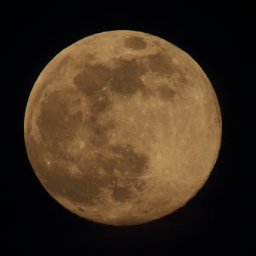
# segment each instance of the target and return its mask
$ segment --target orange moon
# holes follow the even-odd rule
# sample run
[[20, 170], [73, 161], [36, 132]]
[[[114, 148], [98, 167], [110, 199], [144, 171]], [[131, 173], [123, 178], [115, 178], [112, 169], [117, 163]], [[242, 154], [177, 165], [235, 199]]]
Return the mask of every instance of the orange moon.
[[213, 168], [217, 158], [221, 142], [221, 116], [218, 101], [211, 83], [199, 65], [186, 53], [179, 48], [161, 38], [141, 32], [131, 31], [109, 31], [89, 36], [67, 47], [53, 58], [40, 74], [30, 94], [26, 109], [24, 124], [24, 132], [26, 148], [33, 170], [44, 187], [52, 197], [68, 210], [88, 220], [111, 225], [135, 225], [145, 223], [166, 216], [182, 206], [197, 193], [206, 181]]

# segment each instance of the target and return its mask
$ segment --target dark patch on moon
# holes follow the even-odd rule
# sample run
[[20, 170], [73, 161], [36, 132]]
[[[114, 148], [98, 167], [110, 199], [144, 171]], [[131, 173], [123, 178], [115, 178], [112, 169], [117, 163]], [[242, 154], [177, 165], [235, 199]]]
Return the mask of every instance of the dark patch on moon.
[[166, 84], [161, 84], [156, 88], [152, 88], [148, 87], [143, 90], [141, 95], [146, 99], [151, 96], [153, 96], [157, 98], [159, 98], [164, 101], [172, 101], [177, 93], [177, 90], [172, 89]]
[[71, 176], [65, 164], [57, 161], [53, 161], [51, 165], [49, 170], [47, 170], [45, 175], [46, 177], [47, 187], [50, 191], [50, 192], [59, 194], [64, 197], [72, 201], [72, 202], [92, 204], [95, 203], [92, 201], [96, 198], [100, 191], [100, 187], [102, 186], [102, 182], [98, 178], [98, 176], [92, 173], [92, 169], [83, 170], [86, 174], [81, 177]]
[[[165, 85], [161, 85], [160, 87], [151, 89], [146, 88], [140, 77], [148, 71], [146, 65], [139, 63], [136, 59], [128, 60], [118, 59], [116, 67], [112, 69], [100, 64], [96, 64], [92, 65], [86, 64], [82, 72], [81, 72], [74, 78], [74, 82], [78, 89], [91, 98], [91, 102], [95, 102], [92, 107], [92, 109], [103, 111], [111, 104], [103, 89], [109, 88], [112, 92], [125, 96], [131, 96], [140, 91], [141, 91], [144, 96], [154, 95], [165, 101], [172, 100], [176, 93], [174, 89], [172, 89]], [[179, 82], [174, 84], [178, 85], [187, 83], [186, 74], [179, 65], [175, 64], [169, 56], [160, 52], [146, 57], [148, 66], [152, 71], [157, 73], [161, 76], [171, 76], [175, 75]], [[100, 95], [101, 101], [97, 100]]]
[[157, 88], [157, 92], [158, 96], [160, 96], [161, 99], [165, 100], [169, 101], [167, 100], [172, 100], [174, 97], [176, 93], [175, 91], [166, 85], [162, 85]]
[[127, 61], [123, 60], [117, 60], [118, 64], [116, 68], [112, 69], [100, 64], [89, 65], [91, 64], [85, 64], [82, 71], [74, 77], [74, 83], [77, 89], [85, 95], [90, 105], [91, 118], [87, 122], [85, 125], [93, 132], [94, 136], [91, 137], [90, 142], [93, 146], [102, 146], [107, 144], [107, 133], [114, 128], [114, 122], [110, 120], [107, 124], [101, 125], [98, 120], [99, 115], [111, 109], [111, 101], [108, 95], [108, 91], [122, 95], [131, 96], [139, 90], [143, 90], [144, 85], [140, 79], [140, 76], [146, 72], [145, 68], [137, 63], [136, 60]]
[[[93, 191], [97, 194], [93, 195], [90, 192], [90, 199], [84, 196], [81, 202], [88, 204], [92, 204], [94, 199], [97, 199], [97, 196], [101, 188], [110, 188], [113, 192], [112, 197], [117, 201], [124, 201], [129, 199], [132, 195], [130, 188], [131, 187], [138, 191], [143, 191], [146, 184], [140, 181], [140, 177], [145, 173], [148, 167], [147, 163], [148, 159], [145, 155], [136, 153], [131, 146], [126, 146], [120, 145], [115, 147], [114, 150], [111, 146], [106, 148], [112, 153], [113, 157], [109, 158], [105, 156], [100, 153], [96, 153], [91, 156], [85, 156], [79, 163], [78, 167], [82, 172], [84, 176], [83, 179], [84, 186], [90, 187], [89, 191]], [[117, 184], [119, 178], [125, 178], [125, 184], [122, 188]], [[121, 173], [119, 175], [115, 174], [115, 171], [119, 171]], [[69, 198], [68, 192], [65, 196]], [[76, 198], [72, 198], [72, 200], [76, 201]], [[72, 181], [69, 177], [70, 182], [73, 182], [73, 178]]]
[[164, 54], [160, 52], [156, 53], [147, 57], [147, 62], [149, 66], [149, 67], [152, 71], [164, 76], [172, 76], [176, 75], [179, 81], [176, 85], [179, 86], [184, 84], [187, 83], [186, 73], [183, 68], [179, 65], [173, 62], [172, 58], [167, 54]]
[[108, 86], [111, 74], [110, 69], [104, 66], [99, 64], [91, 65], [86, 64], [81, 72], [74, 78], [74, 82], [78, 90], [82, 92], [86, 96], [88, 101], [90, 105], [90, 110], [91, 116], [89, 120], [87, 120], [85, 126], [89, 128], [93, 133], [93, 135], [90, 140], [91, 145], [96, 146], [102, 146], [107, 143], [107, 132], [114, 128], [114, 122], [110, 121], [104, 125], [100, 124], [98, 118], [100, 114], [106, 111], [111, 108], [111, 101], [103, 88]]
[[103, 146], [108, 143], [107, 134], [109, 132], [114, 129], [115, 125], [113, 120], [111, 120], [111, 119], [106, 122], [102, 123], [99, 122], [99, 116], [111, 108], [111, 102], [109, 98], [105, 96], [103, 92], [102, 94], [99, 98], [95, 97], [92, 98], [90, 102], [91, 103], [90, 110], [91, 116], [89, 120], [88, 121], [87, 120], [85, 125], [93, 132], [93, 135], [90, 140], [91, 145], [96, 146]]
[[116, 61], [118, 65], [116, 68], [112, 69], [99, 64], [91, 65], [86, 64], [81, 72], [74, 78], [74, 82], [78, 89], [88, 96], [91, 97], [102, 93], [102, 89], [106, 86], [116, 93], [127, 96], [131, 96], [139, 90], [143, 90], [144, 86], [143, 82], [140, 80], [140, 76], [144, 74], [147, 71], [145, 66], [139, 64], [134, 60], [122, 60], [120, 59]]
[[140, 90], [143, 90], [144, 86], [143, 82], [140, 80], [140, 76], [146, 72], [145, 66], [139, 65], [136, 60], [125, 61], [127, 60], [118, 59], [116, 68], [112, 69], [100, 64], [88, 65], [90, 64], [85, 64], [82, 71], [74, 77], [74, 81], [76, 88], [86, 96], [90, 106], [91, 117], [85, 125], [93, 131], [94, 136], [90, 139], [90, 143], [94, 146], [102, 146], [107, 144], [107, 133], [114, 128], [114, 121], [109, 121], [108, 123], [103, 125], [99, 123], [98, 118], [101, 113], [111, 110], [111, 101], [108, 94], [108, 90], [119, 95], [131, 96]]
[[111, 79], [110, 86], [113, 91], [119, 94], [127, 96], [131, 96], [140, 90], [143, 90], [144, 86], [144, 85], [140, 78], [146, 71], [146, 67], [137, 63], [136, 60], [119, 60], [118, 63], [118, 68], [115, 69], [111, 74]]
[[113, 192], [111, 196], [114, 200], [121, 202], [123, 202], [132, 197], [132, 194], [130, 190], [128, 189], [130, 188], [124, 187], [118, 187], [118, 186], [113, 189]]
[[47, 146], [47, 150], [52, 154], [59, 158], [68, 157], [65, 153], [65, 149], [64, 145], [68, 142], [74, 137], [78, 127], [82, 124], [82, 114], [80, 110], [76, 113], [72, 114], [69, 113], [67, 104], [69, 92], [65, 93], [57, 91], [48, 96], [47, 101], [43, 102], [41, 106], [41, 112], [36, 122], [37, 126], [40, 127], [40, 131], [43, 141]]
[[89, 96], [94, 96], [100, 93], [103, 88], [104, 87], [108, 84], [110, 77], [110, 70], [104, 66], [99, 64], [95, 65], [90, 65], [86, 64], [81, 72], [74, 78], [74, 82], [78, 89], [82, 91], [85, 95]]
[[88, 121], [87, 125], [89, 125], [92, 130], [94, 135], [91, 137], [90, 142], [92, 146], [103, 146], [108, 144], [108, 140], [107, 135], [108, 132], [114, 129], [115, 126], [113, 121], [111, 120], [105, 124], [99, 124], [96, 117]]
[[[114, 128], [114, 124], [113, 120], [103, 124], [99, 122], [98, 117], [111, 106], [110, 99], [106, 96], [104, 91], [99, 92], [101, 88], [98, 83], [96, 88], [99, 89], [97, 93], [88, 90], [84, 90], [85, 96], [90, 98], [90, 109], [91, 117], [84, 123], [81, 111], [71, 115], [68, 108], [69, 104], [76, 105], [81, 104], [81, 95], [77, 98], [69, 97], [77, 91], [56, 91], [49, 95], [41, 104], [41, 112], [37, 122], [42, 138], [40, 145], [34, 145], [30, 148], [41, 150], [45, 155], [35, 156], [33, 162], [39, 163], [35, 169], [42, 173], [44, 178], [44, 184], [51, 193], [60, 195], [74, 202], [92, 205], [97, 199], [102, 188], [108, 188], [113, 191], [112, 198], [117, 201], [123, 202], [132, 197], [131, 187], [138, 191], [143, 191], [145, 184], [139, 181], [140, 177], [148, 169], [148, 159], [146, 155], [136, 153], [131, 145], [124, 145], [108, 146], [107, 132]], [[94, 132], [86, 148], [104, 148], [111, 153], [112, 157], [110, 158], [101, 153], [95, 154], [88, 154], [85, 152], [81, 155], [79, 151], [77, 156], [71, 156], [66, 152], [66, 148], [76, 134], [77, 130], [85, 125], [84, 132], [87, 126]], [[71, 174], [64, 161], [72, 163], [80, 170], [81, 174], [77, 176]], [[115, 170], [119, 171], [121, 177], [125, 177], [125, 186], [121, 188], [117, 182], [120, 177], [115, 174]], [[49, 167], [44, 161], [44, 157], [50, 161]], [[103, 71], [98, 69], [99, 72]]]
[[125, 48], [130, 48], [136, 50], [141, 50], [146, 48], [147, 44], [144, 39], [138, 36], [131, 36], [125, 40], [124, 45]]
[[171, 60], [168, 56], [161, 53], [156, 53], [156, 54], [148, 56], [147, 58], [149, 66], [151, 70], [158, 73], [162, 75], [170, 74], [172, 72], [173, 68], [173, 66]]
[[74, 107], [76, 105], [80, 105], [81, 103], [81, 99], [79, 98], [77, 99], [73, 102]]
[[99, 190], [99, 186], [94, 185], [98, 182], [93, 175], [88, 180], [84, 177], [80, 178], [74, 176], [70, 176], [67, 166], [63, 161], [66, 157], [65, 153], [59, 157], [58, 154], [50, 154], [51, 158], [49, 158], [51, 164], [47, 167], [44, 161], [44, 157], [48, 155], [47, 151], [50, 148], [45, 143], [37, 144], [33, 141], [32, 137], [28, 136], [27, 139], [27, 145], [30, 153], [29, 156], [32, 162], [33, 168], [35, 168], [37, 175], [39, 175], [40, 179], [49, 192], [53, 194], [58, 194], [71, 200], [75, 202], [81, 203], [86, 202], [93, 205], [93, 199], [98, 196]]
[[101, 113], [105, 111], [106, 109], [111, 107], [111, 103], [110, 99], [106, 96], [104, 92], [99, 96], [101, 97], [96, 97], [92, 99], [91, 100], [91, 109], [92, 117], [95, 118]]
[[[131, 187], [139, 192], [143, 191], [146, 184], [142, 182], [140, 178], [146, 171], [148, 167], [148, 158], [143, 154], [136, 153], [131, 145], [118, 145], [113, 147], [105, 146], [105, 148], [111, 152], [113, 156], [109, 158], [99, 152], [91, 155], [85, 153], [80, 161], [69, 159], [64, 149], [59, 147], [55, 137], [48, 137], [52, 134], [48, 134], [45, 138], [44, 132], [44, 141], [38, 145], [34, 143], [27, 143], [28, 147], [32, 149], [30, 154], [33, 165], [43, 178], [42, 180], [47, 189], [53, 194], [58, 194], [74, 202], [91, 205], [95, 204], [95, 200], [99, 199], [99, 194], [102, 188], [108, 188], [113, 191], [112, 196], [114, 200], [122, 202], [129, 200], [132, 196]], [[73, 162], [81, 173], [81, 175], [76, 176], [71, 174], [67, 165], [62, 161]], [[118, 184], [118, 178], [125, 178], [125, 185], [121, 188]], [[50, 164], [47, 168], [43, 159], [45, 156], [49, 157]], [[52, 139], [56, 140], [54, 144], [47, 141]], [[121, 173], [118, 175], [114, 174], [117, 169]], [[64, 140], [62, 145], [64, 146], [68, 141]], [[44, 154], [38, 154], [43, 150]]]
[[136, 176], [141, 176], [147, 168], [147, 162], [148, 160], [146, 156], [142, 154], [140, 155], [134, 151], [133, 147], [132, 146], [128, 144], [129, 145], [121, 145], [111, 146], [112, 150], [116, 155], [117, 159], [116, 164], [116, 169], [118, 169], [122, 172], [126, 172], [131, 176], [135, 175]]

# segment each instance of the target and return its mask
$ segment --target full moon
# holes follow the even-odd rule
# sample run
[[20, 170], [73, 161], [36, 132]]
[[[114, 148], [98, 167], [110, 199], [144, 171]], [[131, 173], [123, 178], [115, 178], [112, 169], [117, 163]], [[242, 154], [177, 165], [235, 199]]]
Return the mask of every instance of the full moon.
[[25, 113], [24, 128], [25, 145], [33, 170], [47, 192], [64, 207], [77, 215], [92, 221], [112, 225], [136, 225], [158, 219], [171, 213], [187, 203], [199, 190], [209, 177], [217, 158], [221, 142], [221, 116], [218, 101], [211, 83], [199, 65], [184, 51], [172, 44], [156, 36], [141, 32], [123, 30], [105, 32], [86, 37], [66, 48], [54, 57], [39, 75], [30, 94]]

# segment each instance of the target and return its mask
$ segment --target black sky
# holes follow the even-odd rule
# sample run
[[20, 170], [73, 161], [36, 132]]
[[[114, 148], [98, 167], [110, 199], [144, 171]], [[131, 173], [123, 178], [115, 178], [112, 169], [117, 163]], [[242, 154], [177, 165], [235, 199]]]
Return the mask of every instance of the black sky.
[[[5, 105], [6, 121], [9, 136], [4, 136], [8, 146], [4, 158], [5, 163], [1, 181], [3, 190], [1, 201], [4, 225], [1, 231], [3, 238], [2, 243], [14, 247], [30, 248], [34, 247], [43, 248], [79, 248], [86, 256], [89, 251], [116, 252], [123, 255], [129, 252], [141, 252], [146, 255], [155, 255], [154, 251], [165, 251], [169, 256], [174, 250], [192, 249], [204, 252], [224, 249], [229, 253], [245, 247], [242, 243], [244, 234], [242, 230], [243, 222], [241, 206], [243, 201], [238, 188], [242, 188], [241, 146], [242, 112], [243, 98], [240, 91], [241, 81], [240, 75], [244, 26], [242, 12], [238, 6], [227, 7], [206, 5], [200, 8], [195, 6], [164, 7], [149, 10], [142, 8], [127, 8], [125, 2], [115, 9], [91, 8], [85, 5], [78, 8], [66, 6], [65, 10], [57, 6], [16, 6], [6, 9], [7, 14], [2, 23], [5, 28], [6, 55], [9, 61], [7, 67], [8, 83], [4, 85], [8, 92], [2, 95], [2, 101]], [[47, 194], [35, 176], [26, 154], [23, 136], [23, 123], [26, 104], [31, 89], [39, 74], [48, 62], [61, 50], [83, 37], [99, 32], [117, 29], [138, 30], [162, 37], [183, 49], [197, 61], [209, 77], [217, 94], [221, 108], [223, 123], [223, 135], [221, 151], [215, 167], [208, 181], [195, 198], [173, 214], [157, 221], [140, 226], [130, 227], [112, 227], [94, 223], [81, 219], [64, 209]]]

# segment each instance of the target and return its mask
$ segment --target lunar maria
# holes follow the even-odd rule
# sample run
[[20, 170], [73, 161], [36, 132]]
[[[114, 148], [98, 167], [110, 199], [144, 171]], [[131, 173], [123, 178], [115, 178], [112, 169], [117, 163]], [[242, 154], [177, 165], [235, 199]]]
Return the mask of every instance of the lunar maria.
[[24, 124], [24, 134], [27, 153], [34, 172], [47, 192], [59, 203], [73, 213], [88, 220], [111, 225], [136, 225], [158, 219], [171, 213], [184, 205], [197, 193], [207, 180], [217, 159], [221, 141], [221, 116], [218, 101], [211, 83], [199, 65], [184, 51], [161, 38], [141, 32], [123, 30], [99, 33], [85, 38], [64, 49], [53, 58], [40, 74], [33, 87], [27, 103]]

